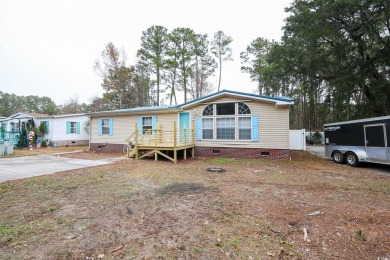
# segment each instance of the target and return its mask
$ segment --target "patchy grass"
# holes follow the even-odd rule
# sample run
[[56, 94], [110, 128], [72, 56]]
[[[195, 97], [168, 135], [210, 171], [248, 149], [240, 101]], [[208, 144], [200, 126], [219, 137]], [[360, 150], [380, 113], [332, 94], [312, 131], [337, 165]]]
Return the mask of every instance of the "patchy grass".
[[222, 158], [215, 158], [209, 159], [210, 162], [214, 164], [229, 164], [237, 161], [237, 159], [231, 158], [226, 158], [220, 157]]
[[363, 230], [359, 229], [357, 230], [356, 230], [355, 234], [358, 239], [364, 242], [365, 241], [367, 240], [365, 234], [365, 232]]
[[[319, 159], [302, 152], [293, 152], [291, 161], [244, 160], [232, 159], [188, 160], [173, 164], [165, 161], [123, 160], [114, 164], [21, 180], [0, 183], [0, 259], [40, 258], [55, 259], [77, 259], [96, 258], [100, 254], [104, 254], [105, 258], [142, 259], [148, 258], [243, 259], [264, 259], [268, 258], [293, 259], [351, 259], [388, 257], [390, 247], [388, 236], [390, 185], [390, 177], [379, 175], [367, 168], [352, 168]], [[227, 171], [223, 173], [206, 172], [207, 167], [223, 167]], [[97, 157], [92, 153], [82, 153], [80, 158]], [[303, 241], [303, 227], [308, 231], [308, 241]], [[321, 211], [320, 215], [308, 216], [309, 213]]]
[[62, 153], [67, 152], [71, 152], [80, 150], [84, 151], [88, 149], [88, 146], [74, 146], [64, 147], [60, 146], [62, 147], [52, 148], [42, 148], [30, 150], [27, 148], [24, 149], [14, 148], [14, 153], [11, 155], [0, 155], [0, 158], [9, 158], [13, 157], [30, 156], [48, 154]]

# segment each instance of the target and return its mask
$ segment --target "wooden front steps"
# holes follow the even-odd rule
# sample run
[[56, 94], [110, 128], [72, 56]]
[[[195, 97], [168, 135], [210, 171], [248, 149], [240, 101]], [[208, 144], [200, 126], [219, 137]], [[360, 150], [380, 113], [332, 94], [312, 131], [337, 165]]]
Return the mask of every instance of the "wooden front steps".
[[[150, 129], [146, 131], [141, 135], [139, 135], [139, 130], [136, 122], [134, 132], [126, 139], [127, 151], [127, 157], [130, 158], [134, 157], [136, 160], [144, 158], [144, 157], [154, 155], [156, 162], [159, 156], [161, 156], [175, 163], [177, 162], [177, 152], [183, 150], [184, 150], [184, 160], [187, 156], [187, 150], [191, 148], [191, 154], [194, 158], [194, 131], [185, 127], [182, 129], [177, 129], [176, 125], [176, 121], [174, 121], [173, 130], [163, 130], [161, 125], [158, 125], [156, 129]], [[173, 157], [169, 155], [173, 152]]]

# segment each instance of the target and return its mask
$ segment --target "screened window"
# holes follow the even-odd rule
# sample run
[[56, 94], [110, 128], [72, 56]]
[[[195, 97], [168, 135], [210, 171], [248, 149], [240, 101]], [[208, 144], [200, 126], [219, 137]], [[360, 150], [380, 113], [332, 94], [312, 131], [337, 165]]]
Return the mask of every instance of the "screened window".
[[[108, 118], [106, 119], [102, 119], [102, 135], [109, 135], [110, 133], [110, 127], [109, 120]], [[72, 123], [76, 123], [75, 122], [71, 122], [71, 133], [73, 133], [72, 130]]]
[[[144, 134], [148, 132], [150, 130], [152, 130], [152, 117], [142, 117], [142, 133]], [[152, 133], [150, 132], [149, 132], [150, 134]]]
[[219, 104], [216, 104], [216, 107], [217, 115], [235, 115], [235, 103], [223, 103]]
[[212, 116], [213, 114], [213, 104], [211, 104], [207, 106], [206, 107], [203, 111], [203, 116]]
[[235, 119], [234, 117], [230, 117], [228, 118], [217, 118], [216, 121], [217, 139], [222, 140], [234, 140], [235, 138]]
[[251, 140], [251, 117], [239, 117], [238, 120], [238, 126], [239, 136], [239, 140]]
[[203, 118], [202, 121], [202, 129], [203, 139], [213, 139], [213, 118]]

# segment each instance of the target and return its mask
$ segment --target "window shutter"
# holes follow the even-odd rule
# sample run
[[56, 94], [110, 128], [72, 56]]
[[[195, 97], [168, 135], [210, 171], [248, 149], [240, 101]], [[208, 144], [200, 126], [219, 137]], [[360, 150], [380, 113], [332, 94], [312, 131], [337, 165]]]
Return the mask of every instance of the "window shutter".
[[[157, 127], [157, 116], [152, 116], [152, 130], [155, 130]], [[156, 135], [157, 131], [152, 131], [152, 134], [155, 135]]]
[[138, 133], [140, 137], [142, 134], [142, 116], [138, 116]]
[[109, 135], [112, 136], [113, 134], [113, 119], [111, 116], [109, 119]]
[[98, 135], [101, 136], [102, 134], [102, 119], [98, 119]]
[[157, 116], [152, 116], [152, 129], [156, 129], [157, 123]]
[[80, 122], [77, 122], [76, 125], [77, 129], [76, 127], [76, 133], [79, 134], [80, 134]]
[[252, 141], [257, 141], [259, 140], [258, 133], [258, 116], [252, 116]]
[[46, 131], [45, 129], [45, 134], [49, 134], [49, 121], [45, 121]]
[[196, 137], [198, 141], [202, 140], [202, 118], [197, 118], [196, 133]]
[[66, 134], [70, 134], [70, 121], [66, 121]]

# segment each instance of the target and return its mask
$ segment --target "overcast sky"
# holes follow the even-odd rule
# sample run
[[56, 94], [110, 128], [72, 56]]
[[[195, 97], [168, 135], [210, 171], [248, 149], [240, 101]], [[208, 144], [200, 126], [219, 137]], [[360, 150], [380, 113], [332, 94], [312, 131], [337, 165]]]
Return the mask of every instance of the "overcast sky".
[[[240, 72], [241, 62], [239, 55], [251, 41], [258, 37], [280, 40], [286, 14], [283, 9], [290, 4], [291, 0], [245, 0], [237, 1], [199, 0], [195, 1], [175, 0], [124, 1], [114, 0], [62, 0], [0, 0], [0, 91], [22, 95], [48, 96], [59, 105], [71, 97], [78, 96], [80, 102], [88, 102], [92, 95], [102, 95], [101, 79], [93, 69], [93, 64], [100, 56], [107, 43], [111, 41], [119, 48], [123, 48], [127, 54], [129, 64], [135, 64], [136, 51], [140, 48], [140, 34], [152, 25], [162, 25], [170, 31], [177, 27], [188, 27], [201, 34], [207, 33], [210, 39], [216, 31], [221, 30], [233, 38], [232, 48], [234, 61], [223, 64], [221, 88], [253, 93], [256, 85], [250, 81], [248, 74]], [[217, 87], [217, 76], [212, 79], [213, 86]]]

